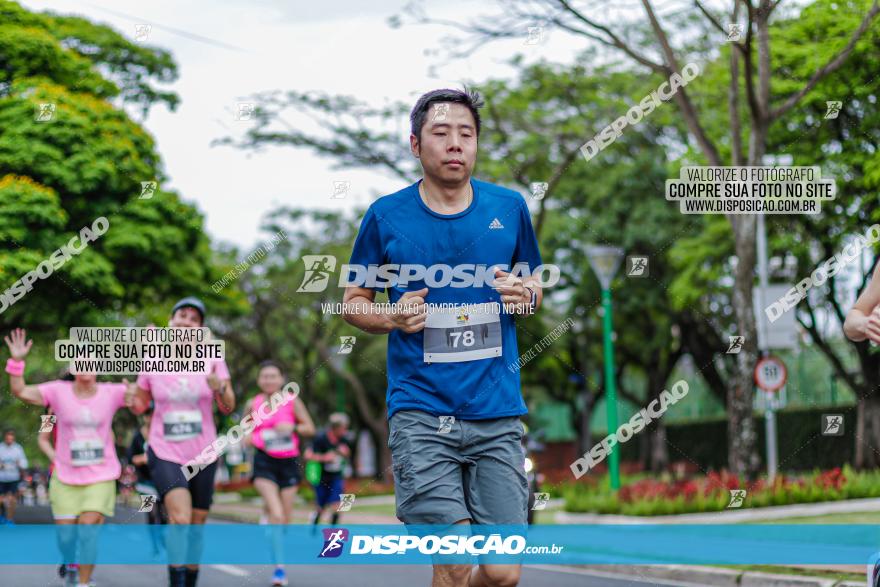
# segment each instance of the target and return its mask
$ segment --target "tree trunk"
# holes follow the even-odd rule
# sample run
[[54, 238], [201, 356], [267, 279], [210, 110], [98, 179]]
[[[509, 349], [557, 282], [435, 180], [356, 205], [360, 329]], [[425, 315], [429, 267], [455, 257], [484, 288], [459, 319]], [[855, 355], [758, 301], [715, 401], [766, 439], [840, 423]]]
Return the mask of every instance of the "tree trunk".
[[580, 435], [580, 450], [582, 454], [586, 453], [591, 450], [592, 446], [591, 427], [591, 423], [592, 409], [596, 400], [594, 394], [590, 393], [585, 383], [585, 386], [582, 395], [584, 399], [584, 407], [580, 415], [580, 423], [579, 427]]
[[649, 465], [652, 472], [658, 473], [667, 469], [669, 465], [669, 457], [668, 448], [666, 440], [666, 427], [662, 419], [652, 424], [653, 429], [649, 430], [650, 438], [650, 460]]
[[760, 462], [757, 452], [757, 428], [752, 416], [752, 405], [754, 389], [753, 370], [757, 360], [757, 330], [753, 312], [752, 291], [756, 252], [756, 217], [743, 215], [734, 220], [734, 228], [737, 263], [733, 293], [733, 303], [736, 315], [737, 333], [745, 338], [742, 350], [736, 356], [736, 368], [727, 390], [728, 426], [728, 465], [732, 473], [752, 478], [758, 473]]
[[[642, 462], [646, 470], [654, 472], [661, 472], [668, 467], [669, 460], [668, 447], [666, 441], [666, 428], [662, 417], [651, 422], [646, 428], [642, 446]], [[667, 375], [667, 371], [671, 371], [673, 365], [668, 365], [663, 369], [660, 364], [649, 365], [649, 376], [646, 383], [646, 406], [651, 404], [654, 400], [659, 399]]]
[[855, 466], [860, 469], [876, 468], [880, 463], [880, 455], [878, 455], [878, 447], [880, 447], [880, 399], [876, 396], [867, 396], [860, 399], [857, 405], [857, 419], [855, 439]]
[[[757, 331], [753, 308], [752, 295], [756, 262], [756, 237], [757, 215], [736, 215], [728, 217], [733, 229], [737, 262], [733, 292], [733, 302], [738, 332], [734, 333], [745, 337], [743, 348], [737, 356], [735, 373], [729, 382], [727, 393], [728, 421], [728, 465], [732, 473], [752, 479], [757, 475], [760, 465], [757, 449], [757, 431], [755, 422], [752, 417], [752, 403], [754, 390], [753, 371], [758, 359], [757, 348]], [[749, 138], [748, 166], [761, 166], [765, 156], [770, 97], [769, 1], [762, 0], [755, 13], [755, 23], [758, 44], [758, 86], [755, 98], [757, 108], [751, 111], [751, 132]]]

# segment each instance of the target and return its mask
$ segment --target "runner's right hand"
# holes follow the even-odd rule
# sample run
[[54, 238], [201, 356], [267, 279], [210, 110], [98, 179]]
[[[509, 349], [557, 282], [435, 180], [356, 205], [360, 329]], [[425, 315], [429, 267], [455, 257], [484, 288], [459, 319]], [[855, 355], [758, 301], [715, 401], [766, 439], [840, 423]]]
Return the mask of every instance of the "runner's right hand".
[[397, 301], [398, 305], [409, 306], [399, 312], [395, 312], [391, 314], [390, 318], [395, 328], [410, 334], [419, 332], [425, 328], [427, 313], [427, 307], [425, 303], [424, 297], [429, 291], [427, 287], [420, 290], [409, 292], [405, 292]]
[[21, 360], [27, 355], [33, 343], [33, 340], [26, 340], [26, 330], [19, 328], [17, 328], [11, 331], [10, 336], [5, 336], [4, 339], [10, 351], [11, 357], [16, 360]]

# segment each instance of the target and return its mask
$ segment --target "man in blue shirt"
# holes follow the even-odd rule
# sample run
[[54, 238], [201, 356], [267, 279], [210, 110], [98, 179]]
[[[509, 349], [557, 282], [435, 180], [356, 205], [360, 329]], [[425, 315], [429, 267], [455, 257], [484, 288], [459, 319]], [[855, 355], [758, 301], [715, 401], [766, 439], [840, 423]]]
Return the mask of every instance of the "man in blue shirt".
[[10, 429], [5, 431], [3, 441], [0, 445], [0, 501], [5, 507], [5, 516], [0, 516], [0, 523], [14, 524], [15, 511], [18, 499], [19, 487], [21, 479], [21, 471], [28, 467], [28, 462], [23, 449], [15, 440], [15, 431]]
[[[528, 493], [521, 442], [523, 430], [519, 417], [527, 412], [520, 388], [515, 321], [532, 314], [542, 303], [541, 259], [526, 202], [518, 192], [470, 178], [476, 161], [480, 125], [479, 94], [446, 89], [423, 94], [411, 112], [411, 150], [423, 167], [424, 179], [372, 203], [363, 220], [349, 261], [356, 275], [349, 277], [343, 313], [346, 320], [366, 332], [389, 335], [387, 351], [389, 446], [392, 452], [398, 517], [407, 525], [442, 524], [526, 525]], [[516, 586], [521, 570], [518, 564], [481, 564], [473, 574], [470, 565], [434, 565], [433, 586]], [[395, 308], [374, 304], [375, 292], [385, 290]]]

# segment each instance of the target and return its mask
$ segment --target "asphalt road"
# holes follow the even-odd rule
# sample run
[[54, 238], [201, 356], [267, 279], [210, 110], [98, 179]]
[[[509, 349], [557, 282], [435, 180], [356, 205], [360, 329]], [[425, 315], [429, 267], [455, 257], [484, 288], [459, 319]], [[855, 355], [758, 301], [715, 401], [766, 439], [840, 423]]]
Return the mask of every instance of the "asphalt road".
[[[319, 566], [291, 565], [286, 568], [290, 587], [321, 587], [342, 586], [373, 587], [414, 587], [430, 585], [431, 571], [428, 567], [395, 565]], [[644, 587], [652, 585], [685, 586], [681, 583], [659, 583], [653, 580], [638, 581], [632, 578], [583, 572], [577, 569], [556, 570], [538, 569], [526, 567], [523, 571], [520, 587]], [[272, 568], [267, 566], [210, 565], [201, 567], [199, 582], [200, 587], [270, 586]], [[166, 568], [157, 566], [135, 566], [105, 565], [97, 567], [94, 578], [97, 586], [144, 587], [159, 587], [167, 584]], [[54, 567], [38, 566], [5, 566], [0, 569], [0, 585], [22, 587], [43, 587], [61, 584]]]
[[[359, 587], [414, 587], [431, 585], [431, 569], [426, 566], [388, 565], [288, 565], [287, 570], [290, 587], [330, 587], [334, 586]], [[619, 576], [581, 568], [540, 566], [542, 567], [524, 567], [520, 587], [644, 587], [655, 585], [682, 587], [698, 587], [696, 585]], [[98, 587], [160, 587], [167, 584], [167, 567], [155, 565], [104, 565], [98, 567], [93, 578]], [[236, 565], [204, 565], [200, 572], [199, 587], [271, 586], [272, 566]], [[7, 565], [0, 568], [0, 586], [41, 587], [60, 585], [56, 566], [38, 565]], [[52, 522], [49, 508], [45, 506], [19, 506], [16, 516], [18, 524], [48, 524]], [[111, 523], [145, 523], [145, 515], [118, 505], [117, 512]], [[230, 523], [226, 521], [210, 519], [209, 523]], [[2, 548], [2, 528], [0, 528], [0, 548]]]

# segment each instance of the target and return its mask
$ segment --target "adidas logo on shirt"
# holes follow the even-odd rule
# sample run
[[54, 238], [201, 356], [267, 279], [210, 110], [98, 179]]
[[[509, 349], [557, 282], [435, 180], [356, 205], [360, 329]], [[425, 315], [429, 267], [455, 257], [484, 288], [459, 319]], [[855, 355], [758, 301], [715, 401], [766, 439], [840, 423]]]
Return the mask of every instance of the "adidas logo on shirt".
[[502, 223], [496, 218], [495, 217], [491, 223], [490, 222], [489, 228], [492, 229], [503, 229], [504, 227]]

